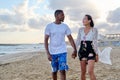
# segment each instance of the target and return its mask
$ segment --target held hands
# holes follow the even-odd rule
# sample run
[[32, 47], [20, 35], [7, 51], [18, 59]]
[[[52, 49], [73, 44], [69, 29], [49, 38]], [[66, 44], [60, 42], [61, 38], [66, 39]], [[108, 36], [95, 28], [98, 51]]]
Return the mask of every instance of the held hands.
[[71, 56], [74, 60], [77, 56], [77, 51], [76, 50], [74, 51], [73, 52]]

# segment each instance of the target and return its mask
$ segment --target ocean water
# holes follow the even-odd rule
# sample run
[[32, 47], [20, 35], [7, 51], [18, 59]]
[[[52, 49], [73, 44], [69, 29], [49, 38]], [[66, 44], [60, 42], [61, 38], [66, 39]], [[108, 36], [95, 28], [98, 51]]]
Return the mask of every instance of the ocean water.
[[0, 44], [0, 55], [11, 54], [25, 52], [29, 52], [40, 51], [44, 51], [45, 50], [44, 45], [45, 44]]
[[[24, 52], [28, 52], [41, 51], [45, 51], [44, 44], [40, 43], [42, 44], [0, 44], [0, 56], [7, 54], [11, 54]], [[113, 41], [112, 44], [113, 46], [120, 47], [120, 41]], [[109, 42], [102, 42], [104, 43], [99, 43], [98, 45], [99, 47], [104, 46], [111, 46], [107, 43]], [[67, 45], [67, 48], [72, 48], [71, 45]]]
[[120, 41], [116, 41], [108, 42], [110, 41], [105, 41], [103, 42], [99, 42], [98, 45], [99, 47], [106, 46], [111, 46], [111, 45], [115, 47], [120, 47]]

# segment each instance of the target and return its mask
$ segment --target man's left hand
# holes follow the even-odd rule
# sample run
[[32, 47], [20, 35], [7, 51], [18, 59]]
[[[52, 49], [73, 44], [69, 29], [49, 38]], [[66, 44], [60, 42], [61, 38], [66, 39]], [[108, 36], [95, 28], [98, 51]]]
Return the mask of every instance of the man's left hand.
[[77, 56], [77, 51], [73, 51], [72, 56], [72, 57], [74, 60]]

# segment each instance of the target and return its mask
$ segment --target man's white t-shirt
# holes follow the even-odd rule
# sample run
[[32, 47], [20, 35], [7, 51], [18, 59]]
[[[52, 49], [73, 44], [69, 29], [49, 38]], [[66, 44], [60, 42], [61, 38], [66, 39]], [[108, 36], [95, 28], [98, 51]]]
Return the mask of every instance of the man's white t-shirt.
[[58, 54], [62, 53], [67, 52], [67, 50], [65, 40], [65, 35], [70, 35], [71, 34], [71, 30], [70, 29], [66, 24], [63, 23], [59, 24], [51, 23], [49, 24], [48, 24], [45, 30], [45, 35], [49, 35], [50, 38], [49, 49], [50, 54]]

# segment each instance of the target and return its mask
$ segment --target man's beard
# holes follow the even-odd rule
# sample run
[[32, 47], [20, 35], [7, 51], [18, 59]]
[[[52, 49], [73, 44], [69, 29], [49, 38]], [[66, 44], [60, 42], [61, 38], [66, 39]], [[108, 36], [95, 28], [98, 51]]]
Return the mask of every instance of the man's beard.
[[59, 20], [62, 22], [64, 22], [64, 20]]

